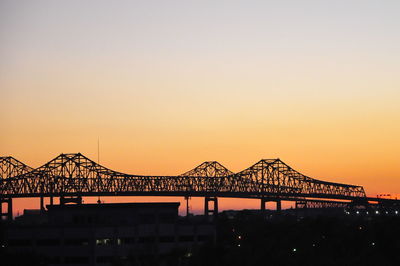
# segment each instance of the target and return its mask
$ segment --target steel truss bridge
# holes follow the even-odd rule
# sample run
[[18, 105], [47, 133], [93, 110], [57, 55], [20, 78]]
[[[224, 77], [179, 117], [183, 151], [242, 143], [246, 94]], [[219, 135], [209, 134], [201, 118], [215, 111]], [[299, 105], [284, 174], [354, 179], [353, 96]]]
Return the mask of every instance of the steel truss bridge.
[[[1, 212], [2, 216], [10, 217], [12, 210], [12, 198], [41, 197], [41, 208], [44, 209], [44, 198], [50, 198], [50, 204], [53, 204], [53, 198], [60, 197], [60, 203], [76, 202], [80, 203], [83, 196], [182, 196], [187, 198], [192, 197], [205, 197], [205, 215], [218, 213], [218, 197], [245, 198], [261, 199], [261, 209], [265, 209], [265, 203], [269, 201], [276, 202], [278, 211], [281, 207], [281, 201], [293, 201], [304, 207], [334, 207], [347, 205], [390, 204], [399, 204], [394, 200], [367, 197], [363, 187], [354, 185], [343, 184], [323, 181], [311, 178], [296, 171], [279, 159], [263, 159], [243, 171], [234, 173], [215, 161], [205, 162], [193, 169], [180, 175], [174, 176], [151, 176], [126, 174], [112, 170], [101, 165], [79, 153], [61, 154], [42, 166], [35, 169], [11, 157], [0, 157], [0, 202], [8, 204], [8, 212]], [[213, 209], [209, 209], [209, 202], [214, 202]]]

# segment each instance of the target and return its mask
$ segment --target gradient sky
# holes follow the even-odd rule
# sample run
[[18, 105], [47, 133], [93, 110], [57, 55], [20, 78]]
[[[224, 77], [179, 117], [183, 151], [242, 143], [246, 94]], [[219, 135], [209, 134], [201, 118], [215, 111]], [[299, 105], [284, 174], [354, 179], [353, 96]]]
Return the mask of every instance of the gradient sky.
[[[400, 194], [400, 28], [400, 1], [128, 1], [0, 1], [0, 154], [12, 156], [36, 168], [63, 152], [80, 152], [92, 158], [97, 159], [97, 141], [100, 137], [100, 162], [109, 168], [133, 174], [179, 174], [206, 160], [217, 160], [233, 171], [239, 171], [264, 158], [279, 158], [306, 175], [324, 180], [363, 185], [370, 196], [382, 193]], [[249, 205], [235, 200], [225, 204], [239, 208]], [[21, 200], [18, 208], [31, 207], [30, 202]]]

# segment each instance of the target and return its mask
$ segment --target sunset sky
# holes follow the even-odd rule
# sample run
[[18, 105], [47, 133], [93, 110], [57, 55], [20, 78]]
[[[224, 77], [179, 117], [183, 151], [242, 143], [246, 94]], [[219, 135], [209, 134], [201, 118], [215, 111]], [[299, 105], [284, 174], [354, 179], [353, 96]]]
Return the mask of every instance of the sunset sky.
[[[100, 163], [112, 169], [133, 174], [173, 175], [182, 173], [207, 160], [217, 160], [235, 173], [265, 158], [280, 158], [295, 169], [312, 177], [329, 181], [363, 185], [369, 197], [382, 193], [400, 194], [400, 1], [129, 1], [0, 1], [0, 156], [13, 156], [33, 167], [38, 167], [61, 153], [80, 152], [97, 161], [97, 143], [100, 138]], [[221, 208], [242, 208], [259, 207], [259, 202], [236, 200], [224, 200]], [[16, 210], [37, 207], [36, 201], [18, 200]], [[201, 210], [202, 202], [193, 203], [192, 210]]]

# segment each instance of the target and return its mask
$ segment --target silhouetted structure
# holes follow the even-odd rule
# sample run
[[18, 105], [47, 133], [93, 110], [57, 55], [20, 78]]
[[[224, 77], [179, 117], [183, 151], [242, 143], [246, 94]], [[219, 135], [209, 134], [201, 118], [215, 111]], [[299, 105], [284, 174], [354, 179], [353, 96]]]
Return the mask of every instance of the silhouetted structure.
[[5, 231], [5, 239], [3, 243], [11, 259], [18, 260], [18, 254], [34, 254], [38, 261], [47, 265], [116, 265], [120, 262], [120, 265], [178, 265], [178, 260], [190, 256], [204, 242], [215, 243], [215, 226], [203, 220], [178, 218], [178, 209], [179, 203], [121, 203], [117, 204], [100, 204], [60, 205], [48, 206], [48, 212], [29, 211], [9, 225]]
[[[60, 197], [60, 202], [80, 202], [83, 196], [162, 196], [205, 197], [205, 215], [218, 213], [217, 197], [252, 198], [261, 199], [261, 209], [265, 209], [265, 203], [269, 201], [277, 202], [277, 210], [281, 210], [281, 200], [294, 201], [300, 204], [307, 202], [318, 202], [318, 206], [328, 206], [335, 202], [341, 204], [345, 201], [352, 206], [357, 205], [368, 205], [372, 200], [376, 203], [388, 205], [398, 204], [398, 201], [379, 198], [367, 198], [363, 187], [359, 186], [335, 183], [317, 180], [306, 176], [294, 170], [279, 159], [265, 159], [238, 173], [233, 173], [217, 162], [206, 162], [190, 171], [178, 176], [154, 176], [132, 175], [111, 170], [98, 164], [79, 153], [75, 154], [62, 154], [39, 168], [33, 169], [10, 157], [1, 157], [0, 201], [8, 204], [7, 213], [2, 210], [2, 215], [10, 218], [12, 207], [12, 198], [21, 197], [41, 197], [41, 208], [44, 209], [44, 198], [49, 197], [52, 206], [54, 197]], [[208, 202], [214, 202], [213, 210], [208, 208]]]
[[377, 215], [371, 216], [353, 214], [349, 215], [345, 214], [330, 216], [312, 215], [307, 217], [284, 214], [276, 216], [276, 212], [267, 211], [267, 220], [260, 212], [245, 210], [246, 211], [223, 212], [218, 216], [217, 233], [217, 244], [213, 246], [204, 246], [190, 258], [186, 265], [195, 266], [248, 266], [269, 265], [292, 266], [313, 266], [360, 265], [367, 266], [386, 265], [391, 266], [400, 265], [400, 216]]

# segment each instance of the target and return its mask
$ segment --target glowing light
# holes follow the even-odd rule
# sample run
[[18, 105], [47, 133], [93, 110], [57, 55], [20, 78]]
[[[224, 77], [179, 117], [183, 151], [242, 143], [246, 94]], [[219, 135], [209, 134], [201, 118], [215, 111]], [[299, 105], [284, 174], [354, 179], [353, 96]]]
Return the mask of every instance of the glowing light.
[[293, 248], [293, 252], [296, 252], [298, 250], [295, 248]]
[[185, 254], [185, 257], [189, 258], [193, 255], [191, 254], [193, 253], [189, 252]]
[[379, 214], [379, 211], [374, 212], [377, 214]]

